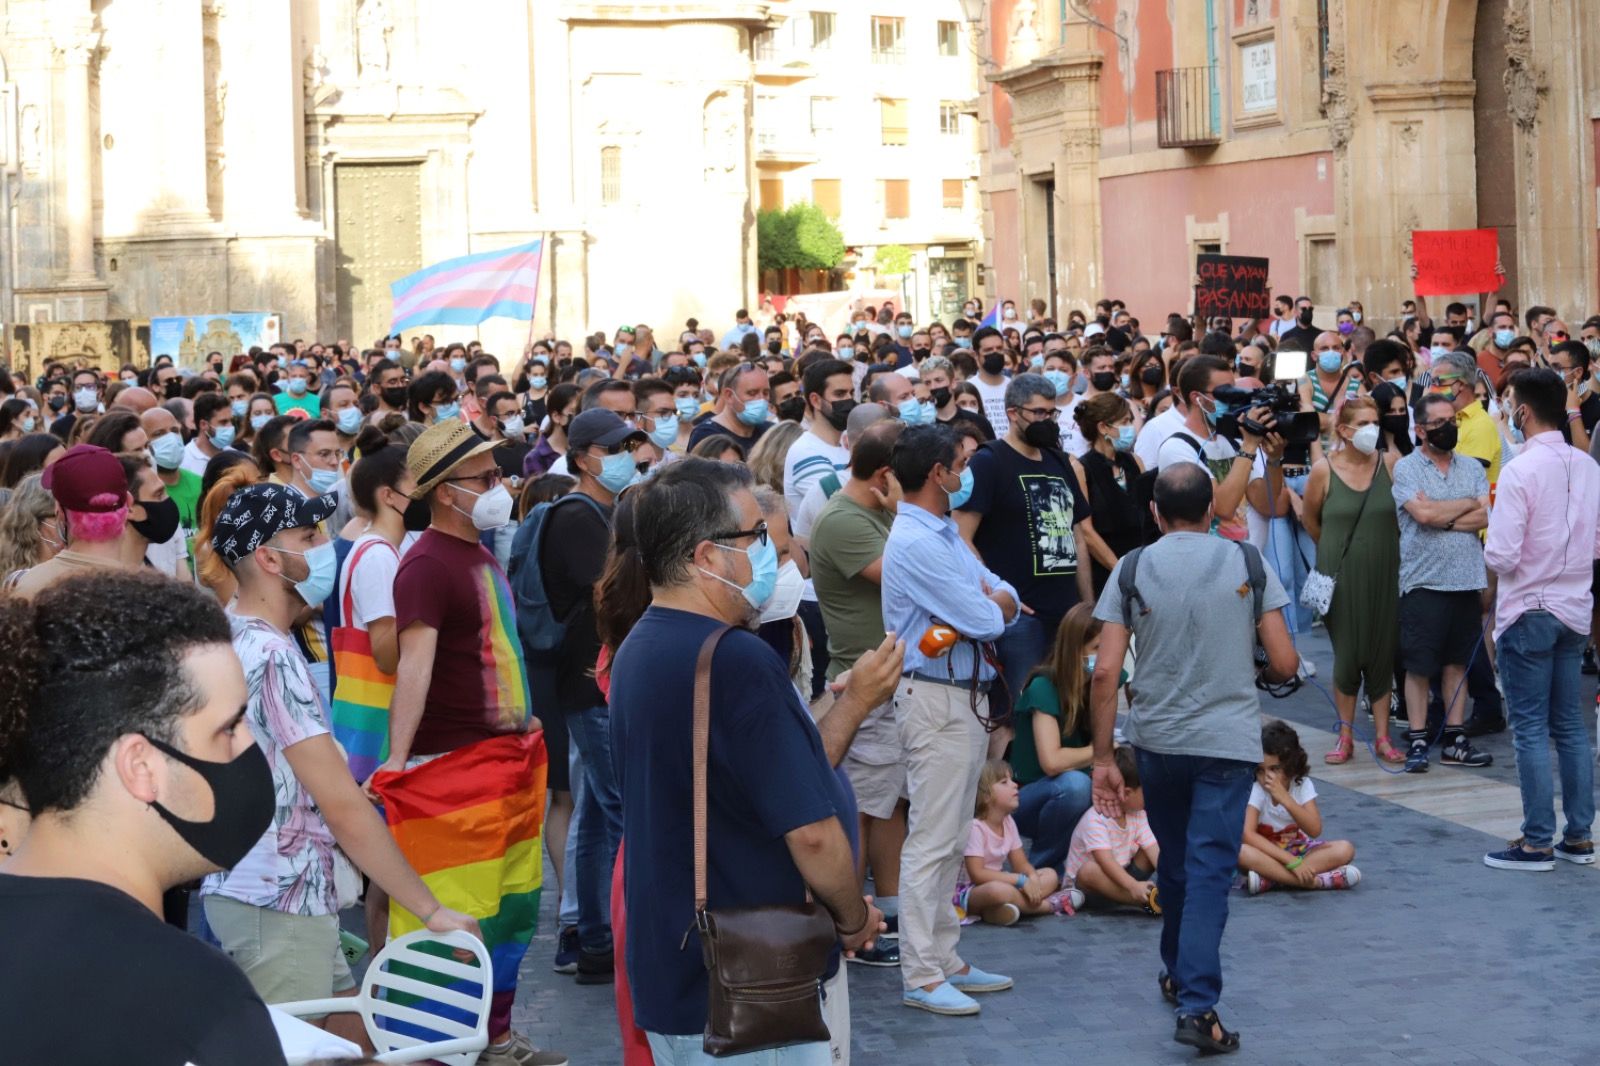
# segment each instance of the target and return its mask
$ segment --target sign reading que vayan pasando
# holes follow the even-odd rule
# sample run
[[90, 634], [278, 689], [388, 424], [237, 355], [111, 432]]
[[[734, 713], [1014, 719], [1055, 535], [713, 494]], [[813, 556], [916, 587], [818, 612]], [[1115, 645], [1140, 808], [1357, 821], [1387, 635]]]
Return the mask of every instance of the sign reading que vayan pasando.
[[1268, 287], [1268, 258], [1199, 253], [1197, 260], [1196, 314], [1202, 318], [1215, 317], [1258, 319], [1268, 317], [1270, 310], [1270, 291]]

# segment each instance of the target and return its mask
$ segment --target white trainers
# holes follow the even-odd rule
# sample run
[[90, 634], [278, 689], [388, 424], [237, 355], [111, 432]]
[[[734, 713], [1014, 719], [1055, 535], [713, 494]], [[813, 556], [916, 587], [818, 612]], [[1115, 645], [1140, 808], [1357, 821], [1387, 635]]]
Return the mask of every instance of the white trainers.
[[1303, 656], [1299, 660], [1299, 664], [1297, 670], [1297, 676], [1302, 680], [1317, 677], [1317, 668], [1315, 662]]

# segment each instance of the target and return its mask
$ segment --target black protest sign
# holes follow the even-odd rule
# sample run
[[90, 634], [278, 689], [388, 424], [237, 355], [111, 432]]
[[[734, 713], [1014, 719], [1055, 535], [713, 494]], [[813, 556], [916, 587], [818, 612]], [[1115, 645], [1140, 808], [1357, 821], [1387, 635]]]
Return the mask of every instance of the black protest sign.
[[1202, 318], [1220, 317], [1254, 319], [1266, 318], [1270, 312], [1270, 292], [1268, 288], [1268, 258], [1212, 254], [1198, 254], [1197, 262], [1196, 314]]

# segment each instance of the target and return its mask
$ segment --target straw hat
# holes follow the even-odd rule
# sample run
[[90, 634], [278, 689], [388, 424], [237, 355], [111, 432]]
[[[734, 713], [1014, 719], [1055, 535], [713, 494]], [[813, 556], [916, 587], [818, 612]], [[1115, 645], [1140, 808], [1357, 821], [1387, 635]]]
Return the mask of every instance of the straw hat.
[[468, 423], [459, 419], [449, 419], [430, 426], [408, 447], [406, 463], [409, 471], [416, 481], [417, 487], [411, 494], [411, 499], [421, 499], [464, 462], [473, 457], [491, 451], [498, 445], [476, 433]]

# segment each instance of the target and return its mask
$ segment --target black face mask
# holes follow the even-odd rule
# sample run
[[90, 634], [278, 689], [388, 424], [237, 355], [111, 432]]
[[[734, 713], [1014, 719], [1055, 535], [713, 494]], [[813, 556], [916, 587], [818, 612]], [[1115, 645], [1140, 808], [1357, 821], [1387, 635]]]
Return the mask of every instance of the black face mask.
[[1090, 380], [1093, 387], [1099, 392], [1109, 392], [1116, 386], [1117, 376], [1114, 372], [1108, 371], [1091, 373]]
[[856, 401], [849, 399], [832, 402], [823, 413], [823, 416], [832, 427], [841, 432], [845, 431], [850, 413], [857, 405]]
[[166, 399], [172, 399], [181, 398], [182, 395], [183, 383], [181, 379], [176, 377], [167, 381], [164, 388]]
[[1399, 444], [1409, 443], [1409, 420], [1407, 414], [1401, 413], [1399, 414], [1387, 414], [1380, 417], [1380, 426], [1389, 439]]
[[187, 844], [208, 862], [224, 870], [233, 868], [263, 836], [275, 813], [275, 792], [269, 764], [259, 745], [253, 745], [228, 763], [195, 759], [160, 741], [146, 737], [154, 748], [198, 773], [205, 781], [213, 795], [213, 817], [208, 822], [195, 822], [180, 818], [158, 802], [150, 805]]
[[402, 513], [403, 521], [403, 528], [408, 532], [423, 532], [431, 526], [431, 511], [427, 501], [424, 498], [410, 501]]
[[1031, 447], [1043, 449], [1054, 449], [1059, 447], [1060, 428], [1054, 418], [1028, 424], [1024, 429], [1022, 435], [1023, 441]]
[[910, 351], [914, 362], [920, 362], [930, 354], [930, 350], [926, 348], [915, 348]]
[[384, 403], [391, 408], [403, 410], [406, 406], [408, 398], [408, 388], [404, 386], [384, 387], [380, 394]]
[[147, 517], [139, 520], [129, 519], [127, 524], [150, 544], [164, 544], [171, 539], [178, 529], [180, 520], [178, 504], [175, 500], [169, 498], [164, 500], [151, 502], [140, 502]]
[[1146, 366], [1141, 372], [1141, 381], [1147, 385], [1160, 387], [1164, 381], [1164, 369], [1158, 364]]
[[994, 376], [1001, 374], [1005, 366], [1005, 357], [1003, 353], [991, 353], [983, 356], [981, 365], [984, 373]]
[[1447, 452], [1453, 451], [1458, 443], [1459, 429], [1455, 422], [1452, 421], [1426, 432], [1425, 437], [1428, 444], [1436, 450]]
[[47, 399], [47, 404], [51, 411], [58, 412], [64, 409], [68, 401], [67, 396], [57, 395], [52, 395]]
[[767, 350], [773, 354], [777, 354], [781, 352], [782, 348], [782, 342], [775, 339], [767, 342]]
[[953, 395], [951, 387], [943, 387], [930, 390], [930, 398], [936, 407], [940, 409], [944, 408], [950, 401]]
[[803, 397], [798, 395], [789, 398], [777, 404], [775, 409], [779, 419], [788, 421], [797, 422], [801, 421], [805, 413], [805, 401]]
[[1309, 328], [1312, 324], [1313, 314], [1313, 308], [1305, 308], [1300, 311], [1298, 317], [1299, 324], [1303, 327]]

